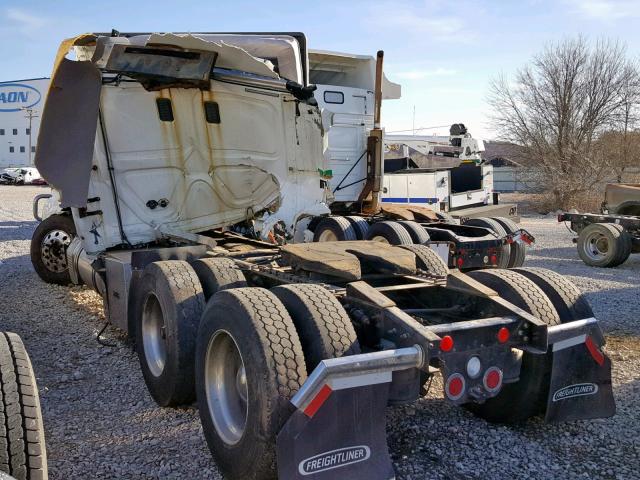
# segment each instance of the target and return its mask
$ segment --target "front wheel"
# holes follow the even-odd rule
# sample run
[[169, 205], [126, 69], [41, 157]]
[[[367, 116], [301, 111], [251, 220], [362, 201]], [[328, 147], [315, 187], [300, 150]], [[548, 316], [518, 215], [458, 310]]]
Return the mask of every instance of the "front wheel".
[[30, 249], [31, 261], [35, 271], [42, 280], [48, 283], [54, 284], [67, 285], [71, 283], [71, 279], [68, 266], [66, 252], [73, 238], [76, 234], [75, 226], [72, 217], [66, 214], [54, 214], [43, 220], [37, 227], [32, 237]]
[[290, 400], [307, 378], [303, 351], [294, 323], [281, 301], [270, 291], [260, 288], [239, 288], [220, 291], [213, 296], [203, 315], [198, 335], [196, 359], [196, 385], [199, 413], [208, 445], [225, 478], [256, 480], [276, 478], [276, 436], [290, 415]]

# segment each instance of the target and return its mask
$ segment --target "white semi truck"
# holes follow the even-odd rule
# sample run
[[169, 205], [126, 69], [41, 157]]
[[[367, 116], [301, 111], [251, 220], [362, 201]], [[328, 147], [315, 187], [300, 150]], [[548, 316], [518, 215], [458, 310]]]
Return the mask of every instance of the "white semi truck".
[[[197, 402], [204, 434], [219, 469], [230, 479], [326, 479], [330, 478], [391, 479], [394, 475], [386, 441], [384, 411], [388, 403], [413, 402], [436, 369], [442, 371], [445, 399], [493, 422], [516, 422], [540, 414], [550, 421], [611, 416], [615, 410], [611, 387], [611, 363], [602, 350], [604, 338], [587, 303], [567, 280], [543, 269], [452, 271], [426, 245], [393, 245], [369, 240], [277, 244], [281, 238], [305, 237], [318, 216], [330, 214], [322, 119], [309, 80], [309, 58], [304, 35], [296, 33], [235, 34], [112, 34], [80, 35], [61, 44], [42, 118], [36, 166], [58, 193], [60, 204], [43, 219], [32, 238], [31, 257], [35, 269], [45, 282], [85, 284], [102, 296], [107, 321], [126, 332], [134, 342], [149, 395], [163, 408]], [[376, 121], [367, 140], [370, 171], [363, 190], [379, 194], [382, 136]], [[382, 56], [379, 52], [375, 79], [377, 121], [381, 98]], [[360, 203], [369, 210], [377, 201], [365, 195]], [[77, 59], [65, 58], [71, 49]]]
[[[377, 160], [373, 158], [368, 140], [375, 123], [375, 60], [372, 56], [313, 50], [309, 53], [310, 79], [318, 85], [315, 96], [322, 109], [322, 117], [328, 140], [327, 163], [330, 172], [328, 186], [332, 193], [331, 218], [310, 222], [309, 229], [313, 231], [315, 240], [332, 239], [374, 238], [392, 243], [426, 243], [438, 250], [450, 266], [465, 270], [496, 267], [520, 267], [525, 261], [526, 245], [534, 239], [515, 224], [517, 209], [515, 205], [497, 205], [497, 194], [493, 194], [492, 167], [482, 163], [480, 153], [484, 150], [483, 143], [471, 137], [462, 123], [453, 125], [449, 137], [383, 136], [383, 144]], [[391, 100], [400, 98], [402, 88], [382, 76], [380, 100]], [[367, 202], [374, 204], [374, 208], [367, 208]]]

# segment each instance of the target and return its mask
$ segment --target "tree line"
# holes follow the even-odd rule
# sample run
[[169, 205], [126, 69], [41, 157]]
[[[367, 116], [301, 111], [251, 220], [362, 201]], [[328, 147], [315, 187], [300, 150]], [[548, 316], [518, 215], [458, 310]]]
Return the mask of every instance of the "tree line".
[[553, 195], [557, 208], [570, 209], [576, 197], [589, 192], [613, 175], [618, 182], [623, 181], [630, 167], [640, 167], [640, 70], [637, 60], [629, 56], [625, 45], [615, 40], [599, 40], [594, 43], [580, 37], [548, 45], [525, 66], [515, 72], [513, 76], [500, 75], [491, 82], [488, 101], [493, 110], [491, 120], [500, 138], [517, 145], [517, 160], [532, 171], [537, 185], [542, 185], [546, 193]]

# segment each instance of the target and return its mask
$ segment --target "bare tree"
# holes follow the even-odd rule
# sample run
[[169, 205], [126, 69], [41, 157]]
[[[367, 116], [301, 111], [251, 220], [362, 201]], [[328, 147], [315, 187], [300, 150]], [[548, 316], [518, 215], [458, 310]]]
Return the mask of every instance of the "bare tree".
[[640, 165], [639, 132], [635, 131], [638, 125], [640, 104], [640, 78], [637, 65], [629, 65], [630, 71], [622, 93], [622, 104], [617, 116], [617, 124], [614, 130], [605, 134], [601, 140], [610, 150], [609, 162], [616, 175], [616, 179], [618, 183], [622, 182], [625, 171], [630, 167]]
[[521, 162], [531, 168], [546, 191], [552, 194], [558, 208], [570, 208], [576, 196], [588, 191], [604, 179], [611, 170], [605, 151], [596, 144], [600, 134], [615, 127], [628, 97], [624, 94], [637, 76], [637, 69], [627, 60], [625, 47], [616, 41], [602, 40], [591, 46], [583, 37], [549, 45], [526, 66], [517, 71], [513, 81], [503, 75], [491, 82], [489, 102], [493, 109], [493, 120], [501, 138], [520, 145]]

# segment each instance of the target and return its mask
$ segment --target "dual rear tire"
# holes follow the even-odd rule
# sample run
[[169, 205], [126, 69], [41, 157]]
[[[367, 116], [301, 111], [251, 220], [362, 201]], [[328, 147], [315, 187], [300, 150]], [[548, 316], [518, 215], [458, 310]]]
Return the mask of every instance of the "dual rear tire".
[[370, 225], [363, 217], [355, 216], [331, 216], [320, 219], [314, 230], [314, 242], [335, 241], [370, 240], [388, 243], [392, 245], [400, 245], [423, 244], [429, 241], [429, 235], [421, 225], [413, 221], [384, 221], [376, 222]]
[[146, 384], [151, 395], [160, 406], [175, 406], [192, 402], [196, 397], [206, 440], [218, 466], [228, 478], [257, 479], [276, 477], [276, 436], [291, 413], [290, 400], [320, 361], [360, 352], [359, 344], [348, 314], [334, 296], [320, 285], [312, 284], [284, 285], [271, 289], [248, 287], [243, 274], [229, 258], [199, 259], [191, 265], [183, 261], [161, 261], [147, 266], [138, 285], [136, 334], [138, 354]]
[[[514, 233], [518, 230], [518, 226], [510, 219], [503, 217], [497, 217], [489, 218], [482, 217], [469, 219], [464, 224], [470, 226], [482, 227], [490, 230], [496, 234], [499, 238], [503, 238]], [[498, 267], [501, 268], [512, 268], [521, 267], [524, 263], [526, 255], [526, 246], [517, 242], [501, 246]]]
[[318, 284], [298, 284], [275, 287], [271, 291], [261, 288], [231, 289], [217, 293], [207, 305], [199, 331], [196, 358], [196, 385], [199, 410], [206, 440], [218, 466], [228, 478], [247, 479], [272, 478], [276, 477], [276, 437], [291, 413], [290, 400], [321, 360], [360, 352], [359, 345], [349, 317], [335, 297]]
[[[468, 273], [472, 278], [497, 291], [501, 297], [545, 322], [549, 326], [558, 325], [565, 322], [592, 317], [593, 313], [589, 305], [577, 288], [568, 280], [552, 271], [541, 268], [520, 268], [511, 270], [481, 270]], [[506, 384], [497, 396], [489, 399], [484, 404], [468, 404], [466, 407], [478, 416], [490, 422], [511, 424], [523, 422], [531, 417], [545, 412], [553, 361], [553, 353], [536, 354], [520, 351], [514, 351], [521, 359], [520, 375], [516, 382]]]
[[618, 266], [625, 262], [629, 257], [632, 252], [633, 247], [631, 235], [620, 225], [609, 223], [595, 223], [587, 226], [581, 230], [578, 237], [577, 246], [578, 254], [585, 264], [597, 267], [610, 268]]

